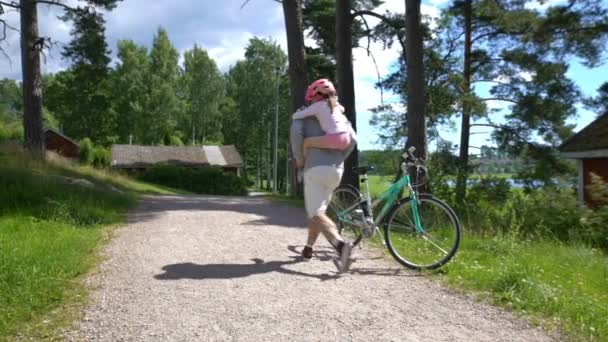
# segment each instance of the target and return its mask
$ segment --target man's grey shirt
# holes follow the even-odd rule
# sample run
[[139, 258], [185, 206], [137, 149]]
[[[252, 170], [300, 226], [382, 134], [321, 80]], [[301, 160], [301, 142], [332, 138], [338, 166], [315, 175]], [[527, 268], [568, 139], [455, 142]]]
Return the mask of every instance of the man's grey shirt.
[[[322, 166], [343, 167], [344, 161], [356, 146], [356, 136], [351, 127], [351, 143], [345, 150], [329, 149], [321, 149], [311, 148], [308, 153], [308, 157], [304, 166], [304, 170], [317, 166]], [[303, 152], [302, 147], [304, 138], [321, 136], [325, 134], [316, 118], [293, 119], [290, 131], [290, 141], [294, 158], [301, 161], [303, 158]]]

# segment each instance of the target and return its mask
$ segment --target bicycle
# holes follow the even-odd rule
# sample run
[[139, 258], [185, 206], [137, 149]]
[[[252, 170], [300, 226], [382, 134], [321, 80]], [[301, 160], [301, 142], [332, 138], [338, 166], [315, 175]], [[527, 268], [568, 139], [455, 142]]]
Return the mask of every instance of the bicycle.
[[[339, 186], [334, 192], [327, 213], [338, 226], [340, 234], [354, 238], [353, 245], [357, 245], [365, 238], [372, 238], [377, 232], [381, 236], [379, 226], [384, 225], [384, 237], [382, 243], [399, 263], [409, 268], [417, 270], [439, 268], [450, 260], [457, 252], [460, 242], [461, 229], [459, 220], [453, 209], [444, 202], [430, 194], [420, 193], [416, 189], [428, 181], [428, 170], [422, 161], [414, 156], [415, 148], [411, 147], [402, 156], [401, 169], [404, 175], [388, 189], [372, 202], [369, 190], [367, 172], [374, 170], [373, 166], [356, 167], [352, 169], [361, 176], [361, 182], [366, 186], [364, 195], [352, 185]], [[409, 197], [398, 199], [406, 186], [409, 190]], [[378, 215], [374, 218], [373, 211], [384, 201]], [[417, 181], [413, 183], [409, 171], [412, 167], [415, 168], [413, 175]]]

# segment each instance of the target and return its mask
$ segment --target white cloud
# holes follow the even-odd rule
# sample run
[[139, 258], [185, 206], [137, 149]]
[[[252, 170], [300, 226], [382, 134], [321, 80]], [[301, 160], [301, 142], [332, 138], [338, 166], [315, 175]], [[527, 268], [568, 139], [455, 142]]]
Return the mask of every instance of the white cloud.
[[207, 50], [211, 58], [215, 60], [217, 65], [220, 70], [225, 71], [239, 60], [243, 58], [245, 48], [249, 41], [254, 35], [246, 31], [238, 37], [232, 37], [222, 40], [220, 44]]
[[536, 0], [538, 1], [526, 2], [524, 6], [524, 7], [528, 9], [533, 9], [543, 11], [552, 6], [565, 4], [568, 1], [564, 0]]
[[[219, 66], [224, 69], [242, 57], [249, 38], [255, 36], [274, 39], [286, 49], [282, 6], [276, 2], [251, 1], [241, 10], [242, 0], [223, 0], [219, 6], [217, 2], [193, 0], [157, 0], [153, 1], [143, 0], [120, 1], [114, 10], [105, 14], [106, 24], [106, 35], [109, 47], [114, 52], [118, 39], [130, 39], [141, 45], [150, 47], [154, 36], [160, 26], [166, 29], [172, 42], [178, 51], [182, 52], [190, 48], [196, 43], [203, 48], [209, 50]], [[54, 47], [52, 51], [46, 53], [47, 57], [43, 64], [43, 71], [54, 72], [64, 69], [69, 65], [61, 59], [62, 44], [70, 42], [71, 25], [56, 18], [64, 12], [56, 6], [39, 5], [39, 15], [40, 35], [50, 37], [61, 44]], [[8, 38], [1, 45], [10, 57], [12, 64], [0, 62], [0, 78], [21, 79], [19, 36], [14, 32], [8, 32]], [[14, 12], [2, 15], [11, 25], [19, 27], [19, 14]], [[79, 0], [70, 0], [70, 4], [77, 4]]]

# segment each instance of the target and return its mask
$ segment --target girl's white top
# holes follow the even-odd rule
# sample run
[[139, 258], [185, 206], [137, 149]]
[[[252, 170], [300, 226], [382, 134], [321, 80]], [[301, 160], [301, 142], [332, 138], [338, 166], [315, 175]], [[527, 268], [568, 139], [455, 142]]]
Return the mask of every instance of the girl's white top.
[[311, 116], [315, 116], [319, 122], [321, 127], [326, 134], [336, 134], [350, 131], [350, 125], [348, 120], [344, 114], [344, 107], [338, 104], [331, 112], [327, 99], [325, 100], [316, 102], [309, 106], [298, 111], [293, 115], [293, 119], [302, 119]]

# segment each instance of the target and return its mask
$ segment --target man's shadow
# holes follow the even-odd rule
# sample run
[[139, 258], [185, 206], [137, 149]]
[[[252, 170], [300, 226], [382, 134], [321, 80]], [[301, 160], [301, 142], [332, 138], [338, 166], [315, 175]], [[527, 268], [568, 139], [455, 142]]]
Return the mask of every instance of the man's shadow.
[[227, 279], [247, 277], [256, 274], [275, 272], [307, 277], [316, 278], [322, 281], [337, 278], [338, 275], [325, 274], [317, 275], [291, 270], [283, 267], [285, 266], [297, 263], [303, 261], [299, 258], [287, 261], [273, 261], [267, 262], [258, 258], [252, 258], [253, 263], [245, 264], [210, 264], [202, 265], [191, 263], [183, 263], [167, 265], [161, 268], [165, 272], [154, 276], [155, 279], [162, 280], [196, 279], [196, 280], [213, 279]]

